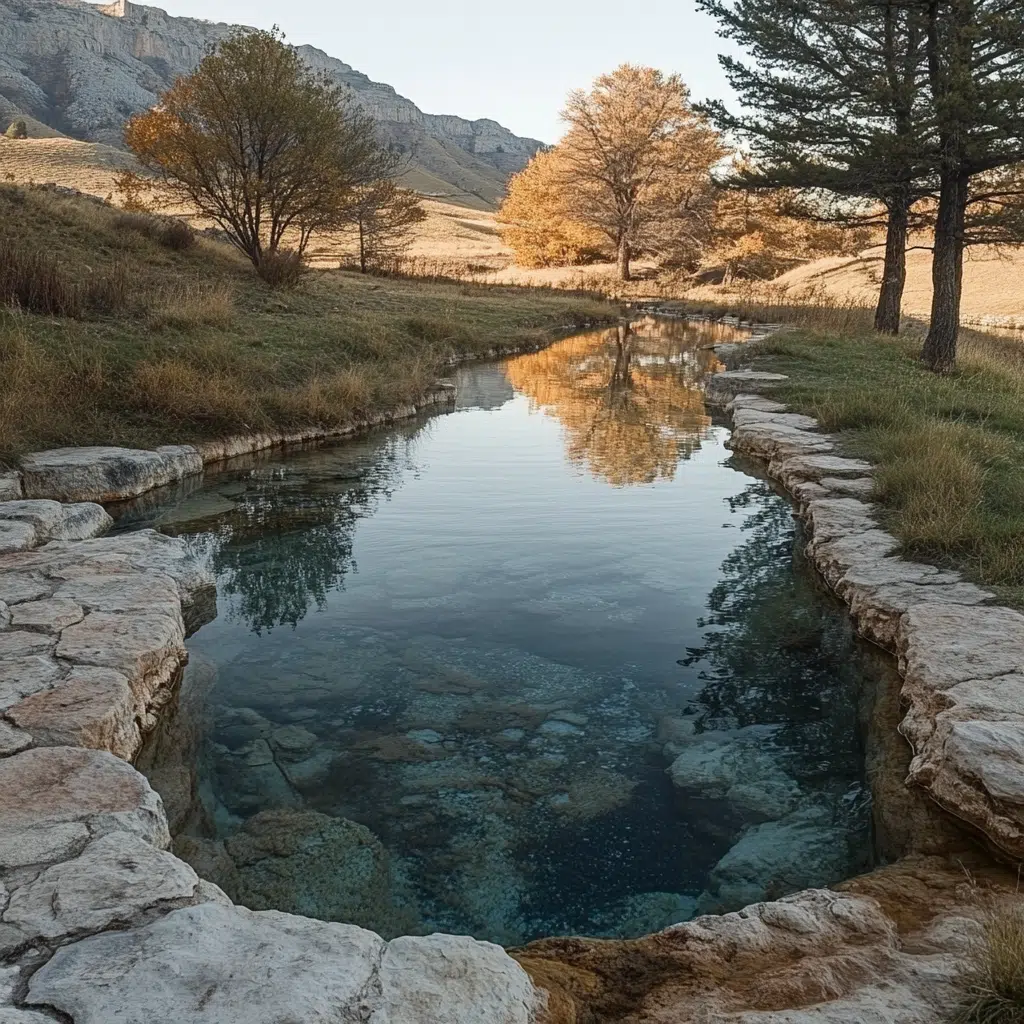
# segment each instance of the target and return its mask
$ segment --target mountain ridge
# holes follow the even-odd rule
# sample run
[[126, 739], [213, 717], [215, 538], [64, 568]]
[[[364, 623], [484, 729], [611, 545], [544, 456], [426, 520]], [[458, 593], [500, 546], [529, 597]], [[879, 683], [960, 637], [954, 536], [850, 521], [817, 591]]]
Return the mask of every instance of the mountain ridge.
[[[149, 108], [178, 75], [189, 73], [213, 44], [241, 26], [173, 16], [163, 10], [122, 0], [98, 6], [79, 0], [0, 0], [0, 97], [7, 120], [20, 114], [70, 138], [119, 146], [124, 122], [133, 113]], [[521, 169], [542, 143], [517, 136], [492, 119], [470, 120], [453, 115], [427, 113], [386, 83], [379, 83], [317, 47], [306, 44], [295, 47], [311, 67], [328, 72], [378, 122], [383, 137], [407, 154], [407, 183], [427, 194], [476, 199], [491, 206], [500, 199], [509, 173]]]

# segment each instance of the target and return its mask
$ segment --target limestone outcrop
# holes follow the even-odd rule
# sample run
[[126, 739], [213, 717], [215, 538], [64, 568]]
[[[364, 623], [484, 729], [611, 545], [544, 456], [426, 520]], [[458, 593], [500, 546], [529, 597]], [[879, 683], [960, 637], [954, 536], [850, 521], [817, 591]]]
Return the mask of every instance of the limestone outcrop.
[[0, 712], [9, 744], [21, 748], [71, 745], [109, 751], [129, 760], [140, 750], [143, 735], [155, 725], [157, 711], [167, 700], [185, 659], [184, 636], [215, 610], [214, 579], [189, 558], [183, 543], [148, 530], [111, 539], [53, 543], [36, 550], [10, 555], [0, 561], [0, 590], [8, 626], [0, 632]]
[[908, 777], [947, 811], [969, 824], [995, 848], [1018, 861], [1024, 852], [1024, 614], [992, 605], [993, 595], [955, 573], [898, 557], [899, 541], [880, 527], [871, 501], [870, 464], [835, 454], [835, 444], [806, 417], [792, 418], [777, 401], [744, 390], [752, 386], [775, 387], [779, 376], [744, 370], [722, 373], [710, 381], [710, 399], [726, 406], [738, 424], [730, 443], [734, 449], [768, 459], [768, 473], [791, 491], [809, 528], [808, 556], [834, 592], [847, 603], [860, 634], [899, 656], [906, 713], [900, 728], [915, 752]]
[[[121, 146], [123, 126], [128, 116], [154, 106], [158, 95], [180, 75], [189, 73], [212, 46], [236, 26], [171, 16], [162, 10], [119, 0], [101, 7], [78, 0], [0, 0], [0, 96], [17, 110], [71, 137]], [[450, 185], [452, 191], [469, 192], [492, 202], [502, 194], [508, 173], [521, 169], [541, 144], [536, 140], [518, 137], [491, 119], [471, 121], [455, 116], [426, 114], [387, 84], [378, 83], [313, 46], [299, 46], [299, 52], [313, 68], [324, 71], [348, 92], [352, 99], [378, 121], [382, 135], [411, 155], [411, 167]]]
[[205, 465], [283, 445], [346, 436], [371, 427], [413, 417], [425, 408], [455, 404], [457, 390], [449, 381], [436, 381], [416, 402], [400, 405], [330, 430], [313, 426], [298, 431], [249, 433], [190, 445], [169, 445], [150, 450], [105, 446], [63, 448], [31, 453], [23, 457], [18, 470], [0, 475], [0, 554], [31, 549], [48, 541], [88, 539], [107, 531], [114, 522], [99, 504], [126, 500], [201, 474]]

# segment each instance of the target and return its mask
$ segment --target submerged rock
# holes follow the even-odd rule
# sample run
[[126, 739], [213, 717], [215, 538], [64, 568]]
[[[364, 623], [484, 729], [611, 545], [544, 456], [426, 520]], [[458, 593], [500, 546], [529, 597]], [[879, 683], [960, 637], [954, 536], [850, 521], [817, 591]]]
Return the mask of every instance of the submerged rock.
[[385, 931], [394, 914], [388, 856], [380, 842], [364, 825], [312, 811], [273, 810], [254, 815], [224, 845], [237, 870], [236, 899], [254, 910], [275, 909], [329, 921], [341, 921]]
[[834, 822], [830, 809], [816, 805], [801, 809], [779, 821], [769, 821], [748, 830], [713, 868], [709, 880], [710, 891], [703, 894], [699, 902], [699, 913], [721, 913], [738, 909], [752, 903], [808, 888], [821, 887], [836, 883], [849, 875], [852, 867], [847, 842], [848, 828]]
[[778, 820], [795, 809], [801, 796], [798, 784], [779, 767], [777, 758], [762, 747], [765, 737], [764, 730], [736, 735], [700, 734], [688, 739], [680, 732], [673, 747], [681, 751], [668, 770], [673, 783], [678, 787], [706, 798], [726, 800], [746, 818], [761, 821]]

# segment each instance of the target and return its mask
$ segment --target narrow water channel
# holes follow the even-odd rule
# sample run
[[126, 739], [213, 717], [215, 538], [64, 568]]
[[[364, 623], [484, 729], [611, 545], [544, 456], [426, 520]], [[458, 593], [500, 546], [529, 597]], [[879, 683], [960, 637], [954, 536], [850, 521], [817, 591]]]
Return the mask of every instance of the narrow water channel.
[[638, 936], [680, 920], [848, 877], [872, 864], [871, 808], [864, 770], [860, 652], [842, 608], [822, 593], [801, 559], [801, 540], [788, 502], [726, 448], [729, 430], [706, 411], [700, 384], [718, 365], [707, 345], [744, 334], [724, 326], [645, 318], [626, 328], [599, 330], [559, 342], [543, 352], [459, 371], [457, 409], [348, 442], [241, 462], [162, 502], [127, 509], [123, 527], [153, 526], [186, 539], [217, 571], [220, 616], [189, 640], [191, 656], [176, 709], [139, 760], [168, 804], [177, 850], [243, 904], [356, 923], [384, 933], [448, 931], [511, 944], [550, 934]]

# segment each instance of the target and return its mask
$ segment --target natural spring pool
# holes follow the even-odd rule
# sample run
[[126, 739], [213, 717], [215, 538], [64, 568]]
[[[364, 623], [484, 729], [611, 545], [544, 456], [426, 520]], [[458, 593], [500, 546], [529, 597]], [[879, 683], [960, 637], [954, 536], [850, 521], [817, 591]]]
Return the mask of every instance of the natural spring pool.
[[801, 560], [801, 537], [789, 502], [725, 447], [729, 429], [707, 413], [700, 384], [718, 365], [707, 345], [744, 336], [724, 325], [645, 317], [626, 328], [597, 330], [559, 342], [541, 352], [459, 370], [457, 408], [351, 440], [237, 461], [185, 489], [122, 510], [121, 529], [150, 525], [184, 538], [217, 572], [220, 616], [189, 639], [191, 657], [175, 707], [139, 759], [167, 806], [177, 851], [240, 903], [360, 924], [386, 935], [446, 930], [511, 945], [552, 934], [639, 936], [700, 913], [728, 910], [811, 885], [829, 884], [873, 866], [873, 844], [862, 707], [863, 652], [840, 605], [823, 592]]

